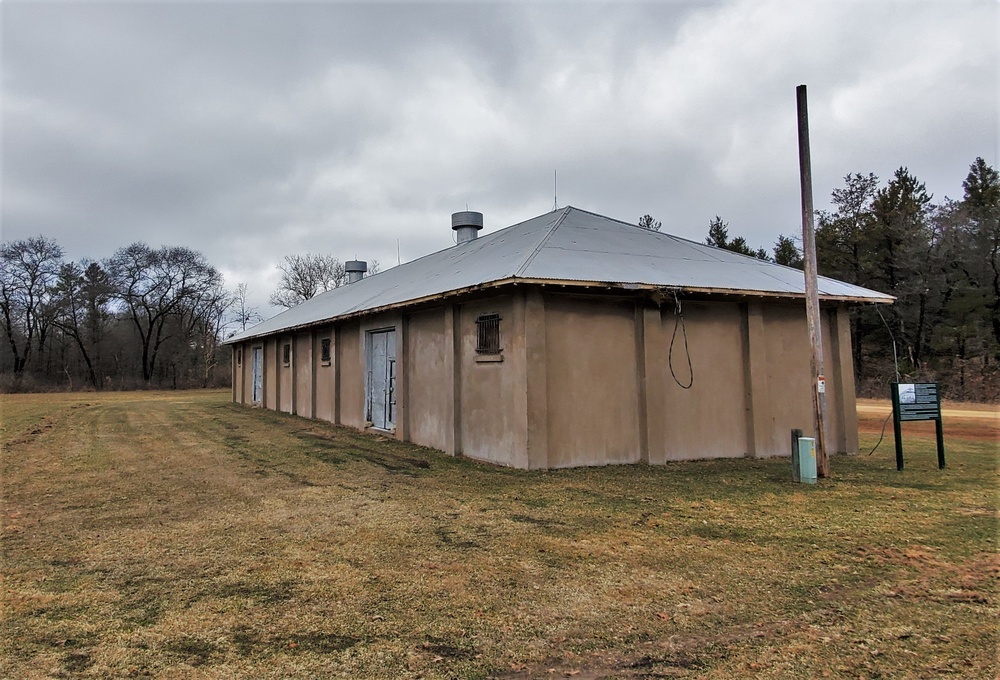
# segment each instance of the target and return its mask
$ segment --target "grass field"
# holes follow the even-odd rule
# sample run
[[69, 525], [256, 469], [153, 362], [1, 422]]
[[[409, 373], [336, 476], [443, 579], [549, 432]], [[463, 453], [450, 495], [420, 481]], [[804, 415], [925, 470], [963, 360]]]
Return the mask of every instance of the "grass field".
[[[891, 428], [876, 454], [833, 458], [833, 477], [814, 486], [792, 485], [788, 460], [734, 460], [541, 472], [505, 470], [298, 418], [234, 406], [223, 391], [113, 394], [3, 395], [2, 400], [0, 677], [119, 677], [588, 678], [691, 677], [996, 678], [998, 671], [998, 431], [995, 417], [945, 420], [949, 467], [938, 471], [931, 432], [906, 429], [907, 470], [895, 471]], [[872, 448], [884, 414], [861, 409], [862, 449]]]

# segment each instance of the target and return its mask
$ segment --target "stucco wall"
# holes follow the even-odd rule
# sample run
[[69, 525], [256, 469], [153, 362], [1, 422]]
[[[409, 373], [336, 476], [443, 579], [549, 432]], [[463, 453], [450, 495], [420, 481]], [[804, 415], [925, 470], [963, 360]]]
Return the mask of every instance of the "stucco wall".
[[[313, 354], [316, 366], [315, 405], [315, 417], [332, 423], [335, 419], [335, 388], [336, 366], [336, 353], [334, 333], [332, 327], [323, 327], [316, 332]], [[322, 341], [325, 337], [330, 339], [330, 362], [321, 362], [322, 352]]]
[[245, 367], [250, 355], [245, 343], [232, 346], [232, 362], [233, 378], [232, 383], [233, 397], [233, 401], [237, 403], [245, 403], [243, 388], [245, 381]]
[[858, 439], [858, 429], [856, 399], [856, 388], [854, 374], [852, 342], [848, 309], [843, 305], [831, 310], [828, 317], [833, 341], [830, 346], [829, 352], [833, 359], [833, 369], [827, 369], [832, 374], [833, 392], [837, 397], [835, 401], [840, 429], [840, 436], [835, 442], [836, 451], [847, 454], [855, 454], [859, 452]]
[[[743, 456], [748, 452], [744, 379], [744, 346], [742, 328], [743, 313], [739, 305], [734, 303], [688, 301], [682, 304], [683, 328], [671, 303], [644, 315], [645, 351], [649, 438], [649, 463], [659, 463], [675, 460]], [[686, 330], [687, 348], [683, 339]], [[691, 368], [687, 365], [690, 352]], [[690, 383], [689, 390], [681, 387]]]
[[[459, 341], [460, 429], [460, 452], [469, 457], [501, 464], [525, 467], [527, 463], [524, 439], [524, 417], [518, 410], [524, 407], [524, 343], [515, 320], [514, 299], [507, 295], [463, 305], [455, 310]], [[477, 354], [477, 331], [476, 320], [479, 315], [497, 313], [501, 316], [500, 326], [502, 361], [486, 361], [487, 356]]]
[[[387, 314], [264, 341], [264, 406], [291, 412], [294, 392], [295, 412], [359, 428], [365, 427], [365, 332], [392, 327], [396, 329], [397, 383], [396, 437], [485, 461], [529, 469], [721, 457], [788, 455], [790, 429], [812, 432], [811, 385], [804, 305], [763, 300], [727, 302], [684, 300], [683, 311], [694, 378], [691, 389], [683, 389], [670, 373], [670, 345], [676, 321], [671, 300], [659, 308], [652, 300], [573, 295], [521, 286], [504, 295], [406, 314]], [[824, 307], [823, 334], [826, 360], [829, 451], [857, 452], [853, 373], [847, 311]], [[502, 361], [485, 361], [477, 352], [476, 317], [487, 312], [501, 315]], [[252, 342], [243, 344], [243, 364], [235, 369], [234, 400], [251, 403]], [[678, 327], [672, 355], [673, 372], [682, 384], [690, 379], [682, 330]], [[330, 365], [320, 363], [320, 340], [331, 337]], [[292, 367], [281, 366], [283, 344], [293, 342]]]
[[449, 364], [452, 360], [453, 350], [446, 344], [445, 309], [440, 308], [410, 315], [407, 325], [408, 340], [406, 356], [402, 358], [408, 379], [407, 392], [409, 439], [415, 443], [443, 450], [448, 449], [447, 432], [452, 425], [453, 408], [447, 403], [453, 399], [453, 387]]
[[640, 458], [638, 376], [637, 372], [634, 303], [616, 302], [552, 295], [545, 298], [545, 342], [546, 356], [548, 463], [551, 468], [572, 466], [638, 462]]
[[[294, 338], [290, 336], [281, 336], [277, 349], [277, 366], [279, 383], [279, 410], [288, 413], [292, 413], [293, 403], [293, 380], [296, 361]], [[291, 353], [289, 365], [284, 364], [284, 348], [286, 344], [291, 344]]]
[[342, 424], [358, 428], [364, 427], [364, 390], [365, 384], [363, 335], [357, 322], [344, 324], [340, 330], [339, 358], [341, 362], [340, 373], [340, 416]]
[[313, 359], [310, 333], [300, 333], [295, 336], [293, 347], [293, 371], [295, 383], [294, 392], [294, 413], [307, 417], [312, 417], [312, 387]]
[[826, 377], [827, 437], [827, 448], [830, 453], [842, 452], [844, 437], [839, 391], [840, 381], [834, 379], [837, 369], [833, 336], [835, 329], [835, 310], [824, 308], [821, 312], [822, 322], [822, 341], [824, 353], [824, 368]]
[[[769, 373], [766, 386], [762, 389], [770, 425], [764, 435], [758, 434], [758, 441], [761, 448], [757, 455], [789, 455], [789, 433], [792, 428], [801, 429], [808, 436], [814, 436], [810, 356], [811, 356], [804, 305], [770, 304], [763, 307], [765, 334], [765, 354]], [[831, 317], [837, 311], [824, 309], [821, 315], [826, 383], [828, 450], [835, 453], [849, 448], [844, 425], [845, 408], [853, 408], [854, 394], [842, 395], [839, 391], [848, 386], [853, 393], [853, 377], [846, 379], [837, 373], [844, 370], [853, 371], [853, 366], [841, 367], [841, 356], [836, 355], [831, 328]]]
[[765, 330], [764, 349], [768, 371], [768, 381], [765, 388], [758, 387], [758, 392], [764, 394], [764, 399], [760, 401], [761, 407], [765, 408], [768, 426], [764, 433], [758, 433], [758, 441], [762, 449], [757, 455], [764, 456], [789, 453], [789, 431], [794, 428], [802, 429], [808, 436], [812, 436], [812, 417], [810, 369], [810, 352], [804, 308], [792, 307], [785, 305], [771, 304], [763, 307], [763, 317]]
[[269, 409], [278, 410], [279, 372], [279, 361], [278, 346], [279, 340], [275, 338], [266, 338], [263, 345], [264, 351], [263, 361], [264, 365], [263, 385], [264, 397], [264, 406]]

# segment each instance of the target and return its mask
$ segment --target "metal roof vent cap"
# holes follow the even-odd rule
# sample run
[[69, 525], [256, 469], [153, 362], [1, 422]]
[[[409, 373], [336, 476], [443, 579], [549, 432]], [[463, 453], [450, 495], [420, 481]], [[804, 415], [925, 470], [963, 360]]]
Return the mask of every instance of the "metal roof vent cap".
[[452, 229], [457, 233], [457, 243], [462, 244], [477, 238], [479, 230], [483, 229], [483, 213], [472, 211], [460, 211], [452, 214]]
[[350, 284], [360, 281], [363, 277], [368, 268], [366, 261], [361, 261], [354, 260], [345, 262], [345, 269], [347, 276], [347, 283]]

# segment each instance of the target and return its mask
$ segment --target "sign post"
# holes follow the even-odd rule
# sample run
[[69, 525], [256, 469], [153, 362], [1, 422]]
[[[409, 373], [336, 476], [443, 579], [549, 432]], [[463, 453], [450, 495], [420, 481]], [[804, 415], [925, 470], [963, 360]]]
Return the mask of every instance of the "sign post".
[[901, 431], [901, 422], [934, 420], [936, 424], [936, 439], [939, 470], [945, 468], [945, 457], [939, 386], [935, 383], [890, 383], [893, 413], [896, 460], [897, 470], [903, 470], [904, 464]]

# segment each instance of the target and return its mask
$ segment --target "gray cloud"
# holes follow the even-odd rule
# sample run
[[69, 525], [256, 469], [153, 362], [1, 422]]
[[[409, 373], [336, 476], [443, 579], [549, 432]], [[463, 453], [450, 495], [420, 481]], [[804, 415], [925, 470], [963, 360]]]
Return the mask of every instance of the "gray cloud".
[[976, 155], [997, 164], [997, 7], [993, 2], [867, 3], [734, 0], [720, 3], [602, 4], [368, 4], [322, 3], [2, 4], [2, 224], [4, 240], [40, 233], [57, 238], [72, 258], [100, 258], [135, 240], [186, 245], [204, 252], [232, 283], [247, 281], [260, 300], [275, 282], [274, 267], [285, 253], [329, 252], [341, 258], [376, 257], [386, 266], [423, 254], [451, 244], [449, 214], [467, 206], [485, 212], [488, 230], [508, 225], [552, 208], [552, 170], [559, 171], [559, 201], [631, 221], [649, 211], [673, 233], [701, 240], [713, 215], [721, 215], [753, 244], [769, 246], [779, 233], [797, 232], [799, 219], [794, 88], [808, 83], [816, 202], [821, 207], [846, 173], [872, 171], [887, 179], [896, 167], [906, 164], [938, 198], [960, 196], [962, 179]]

